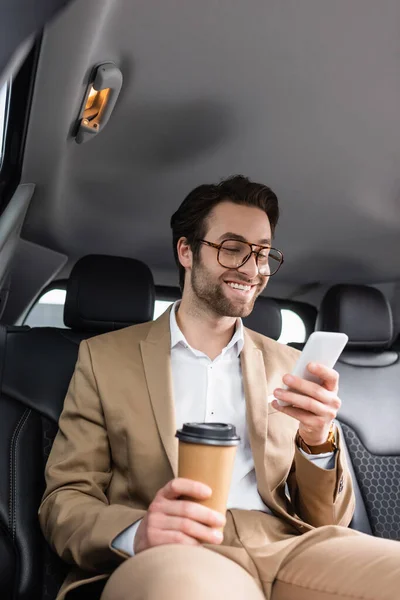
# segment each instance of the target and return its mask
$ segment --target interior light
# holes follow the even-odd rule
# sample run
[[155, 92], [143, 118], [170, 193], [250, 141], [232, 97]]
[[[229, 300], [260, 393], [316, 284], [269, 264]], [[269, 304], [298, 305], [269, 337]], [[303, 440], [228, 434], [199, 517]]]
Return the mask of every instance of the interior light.
[[93, 87], [94, 86], [90, 86], [90, 89], [88, 97], [86, 102], [85, 111], [91, 108], [94, 102], [94, 100], [98, 93]]
[[91, 86], [90, 89], [88, 99], [92, 98], [97, 95], [98, 92]]
[[114, 108], [122, 86], [122, 73], [114, 63], [106, 63], [97, 67], [92, 78], [92, 80], [86, 91], [79, 117], [76, 134], [76, 143], [82, 143], [93, 137], [101, 131], [107, 123]]
[[109, 93], [109, 88], [103, 89], [98, 91], [91, 87], [86, 103], [83, 115], [83, 121], [90, 121], [94, 119], [99, 116], [102, 110], [103, 106], [107, 101]]

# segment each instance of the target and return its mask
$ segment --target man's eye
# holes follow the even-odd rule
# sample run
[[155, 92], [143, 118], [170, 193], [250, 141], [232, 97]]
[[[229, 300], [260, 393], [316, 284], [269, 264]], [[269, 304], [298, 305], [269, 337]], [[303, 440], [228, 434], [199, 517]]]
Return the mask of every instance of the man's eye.
[[223, 250], [228, 252], [232, 254], [237, 253], [241, 251], [241, 249], [237, 247], [227, 247], [225, 246], [224, 245]]

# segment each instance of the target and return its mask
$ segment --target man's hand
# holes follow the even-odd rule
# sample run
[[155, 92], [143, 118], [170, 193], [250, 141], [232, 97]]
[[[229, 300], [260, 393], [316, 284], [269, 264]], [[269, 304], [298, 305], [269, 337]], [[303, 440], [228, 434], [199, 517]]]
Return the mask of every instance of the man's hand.
[[332, 421], [336, 416], [341, 405], [341, 401], [338, 396], [338, 388], [339, 374], [334, 370], [315, 363], [310, 363], [307, 368], [314, 375], [322, 380], [321, 385], [290, 375], [284, 375], [283, 382], [291, 389], [275, 389], [274, 394], [277, 398], [290, 404], [290, 406], [280, 406], [275, 399], [272, 403], [274, 408], [294, 418], [299, 421], [299, 434], [306, 444], [311, 446], [323, 444], [326, 442]]
[[225, 516], [209, 508], [192, 501], [179, 499], [183, 496], [199, 500], [204, 500], [211, 496], [212, 490], [204, 484], [187, 479], [177, 478], [170, 481], [158, 492], [138, 528], [135, 538], [134, 548], [135, 554], [152, 547], [168, 544], [201, 545], [201, 543], [220, 544], [223, 538], [223, 534], [215, 528], [222, 528], [226, 522]]

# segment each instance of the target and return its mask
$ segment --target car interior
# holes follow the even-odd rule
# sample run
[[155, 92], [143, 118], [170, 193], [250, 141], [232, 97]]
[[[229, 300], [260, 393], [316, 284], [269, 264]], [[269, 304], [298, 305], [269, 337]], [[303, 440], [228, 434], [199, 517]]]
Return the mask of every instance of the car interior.
[[398, 68], [400, 4], [387, 0], [338, 0], [220, 2], [111, 0], [35, 1], [36, 10], [27, 12], [24, 1], [17, 0], [0, 14], [4, 43], [0, 51], [0, 583], [2, 600], [54, 600], [67, 569], [45, 542], [36, 516], [45, 485], [44, 471], [81, 341], [92, 336], [154, 319], [181, 296], [173, 253], [169, 219], [191, 188], [239, 173], [269, 185], [279, 197], [281, 214], [273, 244], [284, 253], [284, 265], [271, 280], [244, 324], [253, 330], [301, 350], [312, 331], [345, 332], [350, 339], [335, 368], [339, 372], [341, 405], [337, 424], [348, 458], [356, 495], [356, 510], [350, 527], [374, 536], [400, 540], [400, 404], [398, 400], [400, 375], [400, 125], [400, 72]]

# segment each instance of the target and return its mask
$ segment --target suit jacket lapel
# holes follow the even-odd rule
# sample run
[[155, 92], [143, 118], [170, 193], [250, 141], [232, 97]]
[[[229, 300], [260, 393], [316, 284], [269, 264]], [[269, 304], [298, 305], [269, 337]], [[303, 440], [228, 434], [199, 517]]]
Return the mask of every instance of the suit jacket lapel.
[[153, 323], [146, 340], [140, 342], [146, 380], [154, 414], [160, 437], [170, 463], [173, 475], [177, 477], [178, 461], [178, 442], [175, 436], [176, 428], [171, 365], [171, 349], [169, 320], [170, 310], [167, 310], [162, 316]]
[[269, 501], [271, 497], [267, 477], [266, 461], [267, 453], [266, 449], [267, 441], [268, 413], [268, 405], [267, 401], [268, 393], [268, 388], [263, 354], [261, 349], [257, 347], [250, 336], [245, 329], [244, 334], [245, 343], [241, 355], [241, 363], [246, 405], [246, 416], [250, 443], [254, 460], [257, 482], [259, 491], [265, 502]]
[[301, 522], [288, 513], [284, 492], [281, 486], [279, 463], [286, 460], [282, 455], [282, 448], [291, 445], [282, 439], [286, 434], [290, 437], [297, 428], [297, 422], [272, 408], [268, 403], [268, 394], [273, 392], [276, 387], [282, 384], [281, 379], [282, 375], [279, 362], [272, 346], [270, 354], [261, 350], [245, 328], [245, 342], [241, 355], [242, 374], [246, 401], [247, 421], [250, 443], [254, 460], [258, 490], [265, 504], [276, 513], [289, 517], [294, 521]]
[[268, 403], [268, 396], [279, 383], [274, 374], [276, 370], [274, 363], [273, 351], [270, 357], [263, 353], [246, 329], [244, 329], [245, 342], [241, 355], [241, 364], [246, 403], [246, 410], [248, 431], [254, 461], [258, 490], [265, 504], [277, 512], [282, 512], [282, 507], [277, 501], [275, 490], [277, 486], [276, 476], [279, 472], [277, 465], [278, 461], [282, 459], [279, 441], [279, 431], [275, 430], [280, 428], [280, 413], [272, 415], [273, 423], [269, 423], [268, 414], [277, 412]]

